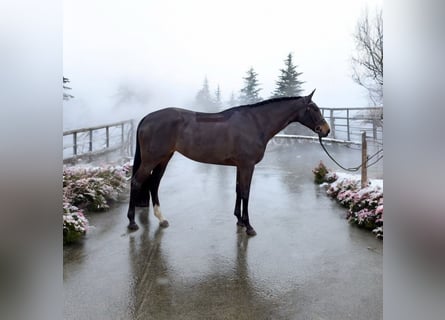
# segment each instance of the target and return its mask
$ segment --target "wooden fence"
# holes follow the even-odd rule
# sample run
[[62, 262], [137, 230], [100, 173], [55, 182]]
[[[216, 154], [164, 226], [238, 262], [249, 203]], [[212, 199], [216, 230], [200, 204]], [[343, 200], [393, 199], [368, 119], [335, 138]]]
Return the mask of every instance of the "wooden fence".
[[92, 157], [119, 150], [121, 151], [122, 155], [133, 156], [134, 134], [134, 124], [133, 120], [128, 120], [99, 126], [77, 129], [63, 132], [63, 159], [64, 163], [73, 161], [80, 158], [82, 159], [86, 158], [91, 159]]

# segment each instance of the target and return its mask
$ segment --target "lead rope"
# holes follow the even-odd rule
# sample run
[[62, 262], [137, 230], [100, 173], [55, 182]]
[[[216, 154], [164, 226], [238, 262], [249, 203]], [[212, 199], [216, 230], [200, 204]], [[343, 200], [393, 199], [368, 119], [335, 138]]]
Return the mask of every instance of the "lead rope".
[[[321, 136], [319, 136], [319, 142], [323, 149], [332, 161], [338, 165], [341, 168], [347, 171], [354, 172], [359, 170], [363, 165], [364, 164], [361, 164], [355, 167], [347, 168], [343, 166], [334, 159], [329, 153], [323, 144]], [[367, 162], [378, 154], [384, 150], [382, 149], [379, 150], [371, 156], [367, 156]], [[383, 155], [381, 155], [377, 160], [370, 164], [369, 164], [366, 166], [367, 168], [375, 164], [383, 158]]]

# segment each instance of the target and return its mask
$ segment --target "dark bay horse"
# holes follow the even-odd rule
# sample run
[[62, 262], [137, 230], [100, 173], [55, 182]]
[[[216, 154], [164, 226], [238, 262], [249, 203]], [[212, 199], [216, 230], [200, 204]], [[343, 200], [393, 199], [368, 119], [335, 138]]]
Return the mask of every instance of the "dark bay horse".
[[249, 221], [248, 204], [251, 181], [255, 165], [263, 158], [268, 141], [291, 122], [299, 122], [317, 133], [321, 137], [325, 137], [329, 134], [330, 129], [317, 106], [311, 99], [315, 89], [309, 96], [276, 98], [249, 105], [234, 107], [218, 113], [202, 113], [176, 108], [168, 108], [153, 112], [144, 117], [140, 122], [137, 129], [137, 140], [133, 168], [128, 215], [129, 223], [128, 228], [132, 230], [138, 229], [135, 219], [135, 206], [140, 206], [143, 201], [147, 202], [151, 193], [155, 216], [159, 219], [161, 227], [167, 227], [168, 223], [161, 214], [158, 193], [159, 185], [168, 163], [175, 151], [193, 160], [205, 163], [237, 166], [236, 193], [236, 200], [234, 214], [237, 218], [237, 225], [245, 227], [248, 235], [257, 234]]

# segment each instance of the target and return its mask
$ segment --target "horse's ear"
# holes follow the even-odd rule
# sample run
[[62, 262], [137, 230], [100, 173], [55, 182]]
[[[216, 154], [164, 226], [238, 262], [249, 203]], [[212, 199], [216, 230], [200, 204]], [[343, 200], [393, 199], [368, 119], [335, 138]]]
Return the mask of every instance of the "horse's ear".
[[308, 101], [312, 101], [312, 97], [316, 89], [314, 89], [307, 98], [308, 98]]

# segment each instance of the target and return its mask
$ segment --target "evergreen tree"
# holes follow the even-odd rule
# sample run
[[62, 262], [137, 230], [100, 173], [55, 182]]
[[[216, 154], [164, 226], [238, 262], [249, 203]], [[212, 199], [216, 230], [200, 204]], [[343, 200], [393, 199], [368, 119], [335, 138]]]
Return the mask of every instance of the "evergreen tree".
[[64, 88], [63, 96], [63, 100], [69, 100], [73, 98], [74, 98], [74, 96], [64, 91], [73, 89], [64, 84], [66, 84], [70, 82], [69, 78], [63, 77], [63, 90]]
[[210, 94], [209, 86], [207, 77], [205, 77], [203, 84], [203, 86], [201, 90], [199, 90], [195, 98], [195, 102], [196, 106], [208, 112], [213, 111], [214, 107], [214, 102]]
[[227, 102], [228, 106], [229, 107], [233, 107], [239, 105], [239, 101], [238, 100], [235, 96], [234, 92], [232, 91], [229, 101]]
[[250, 104], [258, 102], [262, 100], [262, 98], [258, 94], [261, 89], [260, 87], [259, 89], [259, 84], [257, 78], [257, 74], [254, 70], [252, 66], [247, 72], [247, 76], [243, 78], [245, 82], [245, 86], [239, 91], [241, 91], [240, 98], [240, 102], [243, 104]]
[[150, 98], [149, 94], [145, 88], [139, 88], [134, 84], [129, 83], [125, 82], [121, 82], [118, 87], [116, 93], [112, 96], [115, 101], [114, 108], [127, 108], [130, 106], [146, 106]]
[[215, 107], [219, 110], [222, 108], [221, 93], [220, 86], [218, 85], [216, 90], [215, 93], [215, 99], [214, 103]]
[[282, 69], [280, 69], [281, 73], [279, 79], [276, 83], [276, 90], [272, 93], [272, 97], [298, 96], [303, 90], [301, 86], [304, 82], [297, 79], [302, 73], [297, 72], [296, 69], [297, 66], [293, 64], [292, 58], [292, 53], [289, 53], [287, 57], [284, 62], [285, 62], [285, 67]]

